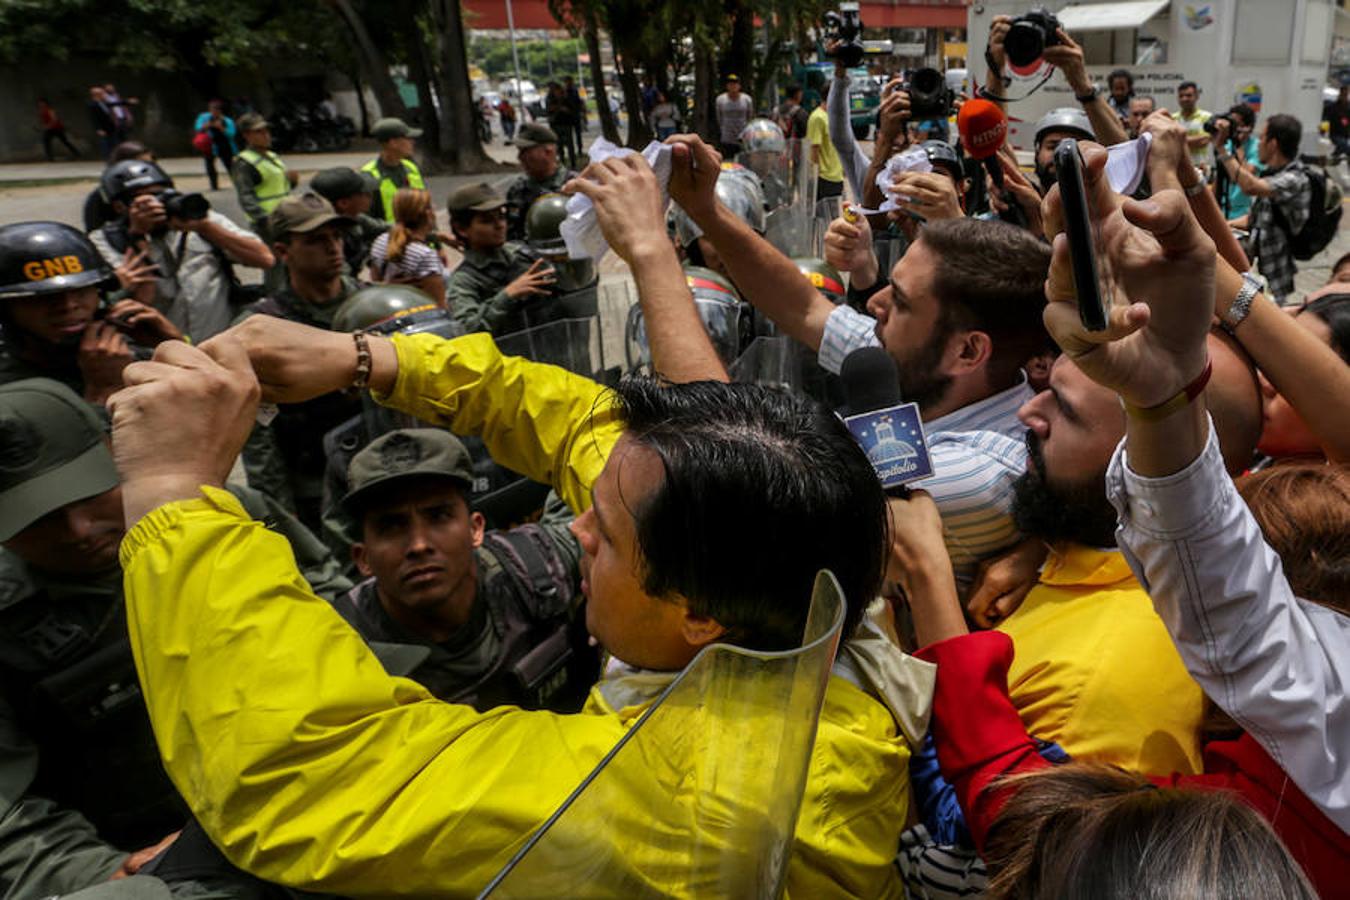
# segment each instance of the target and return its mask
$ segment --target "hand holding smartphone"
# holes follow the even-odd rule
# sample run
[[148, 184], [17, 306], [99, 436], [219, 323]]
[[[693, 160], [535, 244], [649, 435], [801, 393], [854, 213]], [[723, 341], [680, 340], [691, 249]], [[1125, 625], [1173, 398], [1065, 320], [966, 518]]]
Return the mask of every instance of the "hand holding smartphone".
[[1065, 233], [1068, 240], [1080, 316], [1083, 326], [1089, 331], [1104, 331], [1107, 327], [1106, 306], [1112, 301], [1110, 280], [1102, 277], [1101, 260], [1098, 250], [1097, 230], [1090, 215], [1084, 177], [1084, 164], [1075, 139], [1065, 138], [1054, 150], [1054, 162], [1061, 196]]

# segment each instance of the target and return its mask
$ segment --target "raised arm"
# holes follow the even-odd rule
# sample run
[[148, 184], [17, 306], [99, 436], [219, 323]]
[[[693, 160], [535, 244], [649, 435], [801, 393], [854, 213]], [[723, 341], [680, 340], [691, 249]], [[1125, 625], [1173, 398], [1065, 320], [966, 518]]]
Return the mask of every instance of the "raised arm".
[[644, 158], [634, 153], [591, 165], [563, 188], [566, 193], [581, 193], [590, 198], [606, 241], [629, 265], [636, 282], [655, 372], [674, 383], [702, 380], [729, 381], [728, 375], [704, 328], [673, 247], [665, 232], [660, 189], [656, 176]]
[[703, 231], [703, 237], [713, 244], [742, 296], [777, 324], [785, 333], [814, 350], [818, 350], [828, 317], [836, 307], [805, 280], [794, 263], [717, 202], [714, 190], [720, 170], [717, 153], [696, 136], [682, 135], [667, 139], [673, 146], [673, 169], [670, 182], [670, 194]]
[[1057, 29], [1059, 44], [1046, 47], [1044, 57], [1047, 62], [1060, 68], [1070, 89], [1088, 117], [1098, 142], [1108, 146], [1126, 141], [1128, 136], [1119, 118], [1109, 105], [1105, 97], [1095, 89], [1087, 73], [1082, 48], [1062, 29]]
[[863, 196], [863, 180], [870, 164], [870, 159], [860, 148], [853, 132], [849, 107], [849, 89], [852, 79], [842, 64], [836, 63], [833, 79], [826, 106], [829, 135], [841, 162], [847, 180], [855, 198]]

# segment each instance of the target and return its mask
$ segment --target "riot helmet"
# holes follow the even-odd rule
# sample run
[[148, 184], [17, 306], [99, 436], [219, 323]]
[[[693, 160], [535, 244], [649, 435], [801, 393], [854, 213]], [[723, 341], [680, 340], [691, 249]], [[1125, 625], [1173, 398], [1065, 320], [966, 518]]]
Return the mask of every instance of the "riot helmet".
[[113, 277], [112, 270], [86, 235], [70, 225], [51, 221], [37, 221], [0, 226], [0, 299], [30, 297], [101, 285]]
[[799, 257], [792, 260], [804, 277], [825, 297], [836, 305], [843, 303], [847, 293], [842, 277], [836, 268], [821, 258], [815, 257]]
[[105, 170], [100, 179], [99, 192], [105, 202], [110, 204], [115, 201], [127, 203], [134, 192], [145, 187], [157, 185], [167, 187], [173, 186], [173, 181], [156, 163], [135, 159], [129, 159], [112, 164]]
[[1061, 107], [1048, 112], [1036, 123], [1034, 143], [1038, 148], [1045, 135], [1051, 132], [1068, 132], [1077, 138], [1093, 141], [1096, 140], [1091, 124], [1087, 116], [1081, 109], [1074, 107]]
[[406, 285], [392, 284], [379, 284], [366, 287], [352, 294], [339, 308], [334, 315], [331, 326], [333, 331], [350, 332], [362, 331], [378, 335], [432, 333], [448, 338], [465, 334], [464, 328], [450, 316], [449, 311], [433, 302], [425, 293]]
[[[715, 188], [716, 198], [735, 215], [761, 235], [765, 232], [766, 220], [764, 196], [758, 177], [751, 171], [740, 165], [724, 163]], [[668, 220], [674, 231], [677, 242], [684, 249], [702, 236], [702, 231], [678, 204], [672, 203]]]
[[557, 193], [546, 193], [535, 200], [526, 212], [525, 227], [527, 244], [532, 256], [549, 261], [556, 275], [555, 288], [557, 293], [565, 294], [590, 286], [596, 279], [594, 262], [591, 258], [571, 259], [561, 232], [561, 226], [567, 217], [567, 196]]
[[958, 187], [966, 176], [961, 161], [954, 148], [947, 142], [935, 140], [926, 140], [920, 144], [932, 166], [944, 168], [956, 182]]
[[772, 120], [765, 118], [757, 118], [750, 121], [741, 132], [739, 138], [744, 152], [749, 153], [761, 152], [779, 154], [786, 153], [787, 141], [781, 128]]
[[[697, 311], [716, 352], [725, 365], [730, 365], [739, 355], [751, 338], [750, 307], [744, 303], [730, 281], [710, 269], [688, 265], [684, 267], [686, 282], [693, 296]], [[640, 305], [634, 305], [630, 310], [626, 327], [626, 350], [628, 366], [634, 369], [650, 367], [652, 359]]]

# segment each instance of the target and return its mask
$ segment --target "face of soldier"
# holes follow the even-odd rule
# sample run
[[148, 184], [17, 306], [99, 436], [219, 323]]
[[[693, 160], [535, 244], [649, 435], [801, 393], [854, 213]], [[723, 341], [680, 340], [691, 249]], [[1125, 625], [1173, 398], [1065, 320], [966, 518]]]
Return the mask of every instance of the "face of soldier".
[[524, 149], [519, 152], [519, 160], [526, 175], [532, 179], [541, 180], [554, 176], [558, 169], [557, 145], [550, 143], [545, 143]]
[[339, 277], [343, 270], [345, 259], [343, 254], [342, 233], [341, 228], [333, 223], [305, 233], [292, 233], [287, 243], [278, 242], [275, 247], [278, 254], [286, 264], [292, 276], [305, 282], [324, 281]]
[[467, 228], [462, 230], [463, 237], [467, 246], [473, 249], [484, 251], [501, 247], [506, 242], [507, 232], [507, 222], [505, 209], [489, 211], [476, 211]]
[[259, 151], [265, 151], [270, 150], [272, 143], [271, 133], [269, 128], [259, 128], [243, 132], [243, 136], [249, 148]]
[[411, 159], [414, 154], [414, 139], [410, 137], [396, 137], [386, 141], [385, 146], [389, 148], [392, 153], [403, 159]]
[[469, 619], [478, 579], [472, 551], [482, 543], [485, 524], [482, 514], [471, 512], [458, 483], [435, 477], [410, 480], [387, 491], [363, 516], [363, 541], [352, 547], [353, 560], [363, 576], [375, 578], [380, 601], [393, 618], [424, 633], [448, 626], [457, 627]]
[[73, 290], [6, 301], [12, 322], [17, 330], [48, 344], [74, 345], [78, 344], [88, 324], [93, 320], [99, 301], [98, 289], [95, 285]]
[[118, 549], [125, 532], [120, 486], [111, 490], [61, 507], [42, 517], [3, 543], [35, 570], [58, 575], [79, 577], [102, 574], [118, 566]]
[[726, 630], [711, 619], [693, 616], [680, 598], [658, 599], [645, 594], [641, 582], [642, 567], [633, 512], [658, 488], [664, 477], [662, 463], [655, 452], [624, 437], [616, 444], [592, 490], [592, 507], [574, 521], [571, 527], [582, 548], [582, 589], [587, 598], [586, 624], [590, 633], [611, 655], [633, 666], [664, 671], [678, 670], [688, 663], [702, 646], [720, 637]]
[[1054, 163], [1054, 153], [1059, 144], [1067, 138], [1080, 138], [1075, 132], [1062, 132], [1052, 131], [1045, 134], [1041, 142], [1036, 148], [1035, 163], [1035, 169], [1042, 191], [1048, 191], [1057, 181]]

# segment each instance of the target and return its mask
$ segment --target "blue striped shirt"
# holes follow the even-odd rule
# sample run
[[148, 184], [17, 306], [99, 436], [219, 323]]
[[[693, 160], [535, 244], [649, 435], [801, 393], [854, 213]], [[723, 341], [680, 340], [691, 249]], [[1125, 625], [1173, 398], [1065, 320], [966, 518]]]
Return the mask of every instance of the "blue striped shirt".
[[[1011, 518], [1014, 481], [1027, 470], [1025, 427], [1017, 418], [1017, 410], [1035, 394], [1023, 378], [1020, 384], [923, 424], [935, 475], [912, 485], [931, 493], [943, 518], [947, 549], [952, 561], [960, 594], [968, 594], [980, 562], [1013, 546], [1020, 538]], [[826, 323], [818, 356], [820, 366], [837, 374], [844, 358], [856, 348], [880, 345], [875, 333], [876, 320], [844, 305], [834, 309]]]

